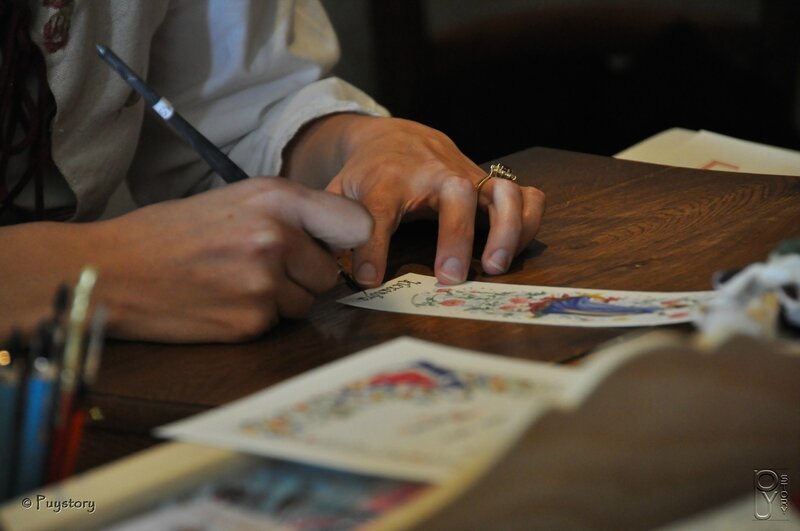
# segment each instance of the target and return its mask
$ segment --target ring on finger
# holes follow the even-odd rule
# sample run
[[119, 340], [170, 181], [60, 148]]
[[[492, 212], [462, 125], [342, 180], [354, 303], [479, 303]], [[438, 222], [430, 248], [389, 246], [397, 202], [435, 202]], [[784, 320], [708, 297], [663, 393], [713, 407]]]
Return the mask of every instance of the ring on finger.
[[484, 184], [493, 178], [499, 178], [511, 181], [516, 181], [517, 177], [509, 167], [499, 163], [491, 165], [489, 173], [480, 180], [474, 187], [475, 191], [479, 193]]

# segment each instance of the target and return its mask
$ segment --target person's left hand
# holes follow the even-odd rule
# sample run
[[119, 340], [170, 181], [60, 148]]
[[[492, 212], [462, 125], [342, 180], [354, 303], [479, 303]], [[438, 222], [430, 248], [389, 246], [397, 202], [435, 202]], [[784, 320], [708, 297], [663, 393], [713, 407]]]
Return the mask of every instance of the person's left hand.
[[401, 119], [342, 114], [324, 118], [325, 127], [332, 125], [339, 148], [341, 169], [327, 186], [327, 190], [361, 201], [375, 219], [373, 235], [366, 244], [354, 250], [353, 263], [354, 276], [360, 285], [367, 287], [379, 285], [384, 278], [390, 237], [404, 218], [438, 212], [439, 226], [436, 257], [434, 267], [436, 277], [442, 284], [456, 284], [466, 280], [472, 253], [476, 206], [487, 213], [490, 224], [488, 238], [481, 260], [484, 271], [490, 274], [506, 273], [512, 259], [530, 243], [538, 231], [545, 208], [545, 195], [538, 189], [493, 177], [476, 193], [475, 186], [487, 173], [461, 153], [454, 143], [443, 133], [418, 123]]

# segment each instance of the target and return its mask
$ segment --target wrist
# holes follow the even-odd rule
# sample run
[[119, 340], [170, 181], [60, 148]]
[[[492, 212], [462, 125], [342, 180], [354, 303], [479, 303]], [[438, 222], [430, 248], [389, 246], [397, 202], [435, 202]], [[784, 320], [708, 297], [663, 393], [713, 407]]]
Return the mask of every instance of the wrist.
[[380, 118], [354, 113], [333, 113], [319, 118], [307, 124], [284, 150], [284, 165], [281, 173], [289, 179], [317, 188], [322, 188], [337, 174], [352, 154], [359, 142], [364, 122]]
[[322, 126], [329, 128], [330, 134], [335, 135], [337, 150], [337, 156], [340, 168], [353, 154], [362, 141], [363, 136], [368, 130], [368, 125], [374, 121], [384, 118], [374, 116], [351, 113], [341, 113], [330, 116]]

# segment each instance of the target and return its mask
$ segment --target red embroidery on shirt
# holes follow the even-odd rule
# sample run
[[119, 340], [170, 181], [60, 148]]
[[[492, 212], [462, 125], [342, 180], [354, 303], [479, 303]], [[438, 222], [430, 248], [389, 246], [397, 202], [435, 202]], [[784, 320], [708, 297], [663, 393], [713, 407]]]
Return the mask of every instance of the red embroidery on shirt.
[[69, 40], [69, 33], [71, 22], [71, 18], [74, 6], [74, 0], [43, 0], [42, 6], [58, 10], [48, 20], [42, 29], [43, 45], [46, 51], [52, 54], [65, 47]]

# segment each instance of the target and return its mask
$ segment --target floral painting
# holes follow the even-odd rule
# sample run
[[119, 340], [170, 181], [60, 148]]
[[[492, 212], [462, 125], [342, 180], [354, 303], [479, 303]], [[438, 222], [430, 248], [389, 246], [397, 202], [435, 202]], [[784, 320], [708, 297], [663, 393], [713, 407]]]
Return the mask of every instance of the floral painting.
[[596, 318], [629, 316], [640, 314], [657, 314], [670, 318], [679, 319], [687, 317], [690, 309], [696, 305], [695, 299], [688, 296], [667, 299], [656, 297], [639, 297], [634, 300], [627, 300], [623, 297], [607, 295], [596, 292], [566, 291], [559, 294], [554, 294], [543, 291], [491, 291], [479, 288], [441, 287], [431, 292], [419, 293], [412, 296], [412, 304], [417, 307], [436, 307], [457, 308], [465, 312], [471, 312], [508, 317], [523, 317], [535, 319], [553, 315], [569, 316], [577, 321], [583, 321]]
[[241, 427], [243, 433], [251, 435], [292, 436], [300, 435], [305, 426], [315, 426], [334, 420], [342, 420], [355, 415], [364, 409], [392, 402], [402, 402], [424, 406], [442, 402], [463, 403], [481, 393], [521, 397], [534, 392], [534, 386], [529, 379], [517, 379], [506, 376], [454, 370], [425, 360], [421, 360], [392, 370], [378, 372], [366, 378], [355, 380], [340, 388], [297, 403], [267, 418], [245, 423]]
[[456, 286], [443, 286], [433, 277], [415, 274], [406, 274], [377, 288], [344, 298], [340, 302], [358, 307], [392, 312], [545, 325], [595, 327], [657, 326], [691, 321], [697, 310], [714, 295], [714, 291], [680, 292], [652, 292], [521, 285], [469, 281]]

